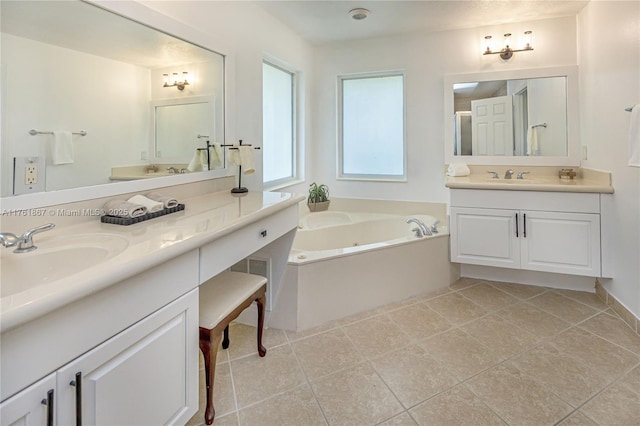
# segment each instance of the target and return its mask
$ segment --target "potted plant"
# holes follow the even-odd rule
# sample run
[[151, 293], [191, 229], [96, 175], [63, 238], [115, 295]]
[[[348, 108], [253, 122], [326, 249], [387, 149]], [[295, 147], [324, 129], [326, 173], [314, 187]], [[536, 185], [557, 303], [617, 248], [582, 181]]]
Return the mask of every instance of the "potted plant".
[[325, 184], [317, 185], [314, 181], [310, 186], [309, 193], [307, 201], [307, 206], [311, 212], [324, 211], [328, 209], [330, 203], [329, 196], [329, 189]]

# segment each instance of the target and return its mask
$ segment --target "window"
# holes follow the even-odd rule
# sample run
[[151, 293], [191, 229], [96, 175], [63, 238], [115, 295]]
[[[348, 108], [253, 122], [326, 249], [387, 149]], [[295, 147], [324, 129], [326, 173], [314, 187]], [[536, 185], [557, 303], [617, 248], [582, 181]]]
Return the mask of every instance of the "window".
[[375, 75], [340, 77], [339, 82], [341, 104], [340, 108], [339, 169], [339, 178], [383, 180], [405, 180], [404, 107], [404, 74], [395, 72]]
[[288, 71], [267, 62], [263, 62], [263, 183], [273, 185], [293, 179], [296, 175], [295, 148], [295, 122], [294, 73]]

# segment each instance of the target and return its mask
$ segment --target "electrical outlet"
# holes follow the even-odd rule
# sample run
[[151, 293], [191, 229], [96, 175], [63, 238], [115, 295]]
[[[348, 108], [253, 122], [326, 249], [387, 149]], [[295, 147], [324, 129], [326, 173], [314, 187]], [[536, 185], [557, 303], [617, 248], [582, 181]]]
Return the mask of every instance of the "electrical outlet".
[[33, 164], [31, 165], [27, 165], [25, 169], [25, 185], [36, 185], [38, 180], [37, 171], [37, 165]]
[[13, 195], [17, 195], [36, 192], [41, 192], [45, 191], [45, 166], [43, 158], [35, 156], [37, 157], [14, 157]]

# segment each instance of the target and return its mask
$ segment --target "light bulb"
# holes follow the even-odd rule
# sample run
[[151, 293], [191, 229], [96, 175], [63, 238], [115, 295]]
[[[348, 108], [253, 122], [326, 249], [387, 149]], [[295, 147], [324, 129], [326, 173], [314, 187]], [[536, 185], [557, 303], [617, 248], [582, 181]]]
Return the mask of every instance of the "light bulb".
[[511, 45], [511, 33], [507, 33], [505, 34], [504, 35], [504, 41], [505, 47], [510, 47]]
[[178, 81], [178, 73], [173, 73], [173, 80], [172, 84], [174, 84], [175, 85]]
[[189, 76], [188, 72], [184, 71], [186, 72], [183, 72], [183, 83], [185, 84], [189, 84]]
[[525, 31], [524, 34], [525, 49], [532, 49], [532, 31]]
[[493, 45], [492, 36], [488, 35], [490, 36], [485, 36], [484, 39], [485, 53], [491, 53], [493, 49]]
[[167, 74], [163, 74], [163, 82], [165, 87], [169, 85], [169, 75]]

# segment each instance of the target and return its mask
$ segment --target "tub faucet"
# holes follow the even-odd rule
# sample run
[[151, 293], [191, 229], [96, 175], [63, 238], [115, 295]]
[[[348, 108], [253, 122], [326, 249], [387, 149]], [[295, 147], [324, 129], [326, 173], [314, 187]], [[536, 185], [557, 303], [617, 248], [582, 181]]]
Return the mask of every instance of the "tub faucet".
[[440, 222], [440, 220], [437, 220], [431, 225], [430, 230], [432, 234], [438, 234], [438, 231], [437, 226]]
[[50, 223], [27, 230], [20, 238], [11, 233], [0, 233], [0, 244], [5, 247], [17, 246], [13, 253], [23, 253], [31, 251], [37, 248], [33, 243], [32, 237], [37, 233], [49, 230], [56, 226], [52, 223]]
[[507, 169], [505, 173], [504, 179], [512, 179], [512, 176], [514, 172], [512, 169]]
[[411, 230], [415, 232], [417, 237], [420, 238], [424, 236], [428, 236], [432, 235], [432, 231], [420, 220], [416, 218], [410, 218], [406, 220], [406, 223], [415, 223], [418, 227]]

